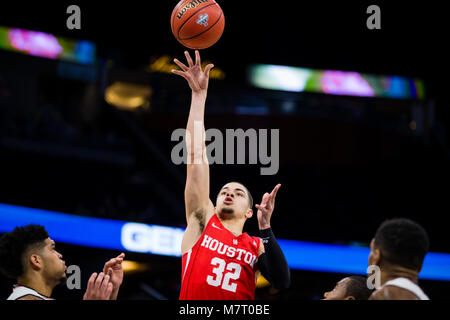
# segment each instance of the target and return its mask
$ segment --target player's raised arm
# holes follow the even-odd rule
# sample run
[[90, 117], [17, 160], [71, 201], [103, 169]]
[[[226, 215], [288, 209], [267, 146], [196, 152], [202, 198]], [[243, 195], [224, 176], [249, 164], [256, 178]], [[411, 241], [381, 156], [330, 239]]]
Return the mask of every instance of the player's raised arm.
[[270, 221], [274, 208], [276, 195], [281, 186], [279, 183], [271, 193], [265, 193], [260, 204], [255, 205], [258, 210], [257, 215], [262, 244], [260, 248], [258, 263], [262, 275], [268, 279], [274, 288], [281, 289], [287, 289], [290, 285], [290, 270], [286, 259], [272, 231]]
[[206, 222], [206, 215], [213, 213], [214, 208], [209, 198], [209, 166], [206, 154], [204, 116], [205, 106], [209, 81], [209, 74], [214, 65], [208, 64], [202, 71], [199, 51], [195, 50], [195, 64], [186, 50], [185, 54], [188, 66], [176, 59], [174, 61], [182, 70], [172, 70], [173, 73], [183, 77], [186, 79], [192, 91], [192, 97], [191, 104], [187, 126], [186, 139], [188, 153], [187, 176], [185, 191], [185, 195], [186, 217], [188, 226], [193, 223], [200, 225], [202, 229]]

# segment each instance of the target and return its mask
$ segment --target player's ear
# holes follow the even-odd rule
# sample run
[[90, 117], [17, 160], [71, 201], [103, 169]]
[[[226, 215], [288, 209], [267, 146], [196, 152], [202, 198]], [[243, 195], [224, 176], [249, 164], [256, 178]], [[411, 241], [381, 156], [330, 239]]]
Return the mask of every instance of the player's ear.
[[381, 260], [381, 253], [379, 249], [377, 248], [376, 247], [373, 251], [373, 255], [372, 259], [373, 263], [371, 264], [375, 265], [379, 265], [379, 264]]
[[34, 270], [38, 270], [42, 268], [43, 266], [43, 261], [41, 257], [37, 254], [33, 254], [29, 257], [29, 261], [31, 266]]
[[356, 300], [354, 296], [348, 296], [343, 300]]
[[248, 218], [248, 219], [252, 217], [253, 215], [253, 210], [252, 209], [248, 209], [246, 213], [246, 218]]

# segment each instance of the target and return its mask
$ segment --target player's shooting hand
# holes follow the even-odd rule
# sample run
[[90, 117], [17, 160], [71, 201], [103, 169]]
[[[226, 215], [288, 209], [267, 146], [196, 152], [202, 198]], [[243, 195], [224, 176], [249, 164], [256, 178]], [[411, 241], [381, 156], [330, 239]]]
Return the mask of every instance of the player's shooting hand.
[[266, 193], [264, 194], [262, 199], [261, 204], [257, 204], [254, 206], [258, 209], [257, 214], [259, 229], [261, 230], [266, 229], [271, 227], [270, 225], [270, 221], [274, 208], [275, 202], [275, 198], [278, 191], [282, 184], [278, 184], [273, 190], [270, 194]]
[[125, 255], [126, 254], [122, 253], [120, 255], [107, 261], [104, 266], [103, 271], [104, 274], [109, 275], [110, 279], [110, 281], [113, 285], [113, 293], [111, 297], [114, 301], [117, 297], [118, 291], [123, 281], [123, 270], [122, 263], [125, 256]]
[[110, 275], [105, 275], [102, 271], [100, 274], [94, 273], [91, 276], [88, 282], [87, 289], [84, 295], [83, 300], [109, 300], [111, 296], [113, 289], [113, 285], [110, 281]]
[[202, 70], [200, 54], [198, 50], [195, 50], [195, 65], [188, 51], [185, 51], [185, 55], [187, 60], [188, 66], [183, 63], [177, 59], [174, 59], [174, 62], [179, 66], [181, 70], [172, 70], [172, 73], [184, 77], [188, 81], [189, 85], [193, 92], [197, 93], [206, 92], [208, 88], [209, 79], [209, 75], [210, 71], [214, 66], [213, 64], [208, 64], [202, 72]]

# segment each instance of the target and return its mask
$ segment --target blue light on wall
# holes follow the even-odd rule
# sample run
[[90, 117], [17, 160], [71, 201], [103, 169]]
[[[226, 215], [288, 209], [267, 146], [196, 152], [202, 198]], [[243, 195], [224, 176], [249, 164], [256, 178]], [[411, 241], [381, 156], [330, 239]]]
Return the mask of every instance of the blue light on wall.
[[[43, 225], [49, 233], [51, 238], [58, 242], [100, 248], [180, 257], [181, 240], [185, 229], [114, 220], [85, 217], [36, 209], [0, 204], [0, 233], [11, 231], [17, 226], [23, 226], [31, 223]], [[368, 263], [369, 248], [317, 243], [279, 239], [280, 245], [285, 255], [289, 265], [293, 269], [326, 272], [350, 274], [366, 274]], [[426, 257], [423, 268], [420, 274], [420, 279], [439, 280], [450, 281], [450, 254], [429, 252]]]

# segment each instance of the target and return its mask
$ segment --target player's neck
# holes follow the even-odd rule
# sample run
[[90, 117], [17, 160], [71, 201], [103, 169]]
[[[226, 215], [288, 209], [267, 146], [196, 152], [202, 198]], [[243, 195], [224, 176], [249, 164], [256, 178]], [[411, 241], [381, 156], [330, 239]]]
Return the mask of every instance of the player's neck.
[[42, 276], [38, 273], [34, 273], [32, 274], [26, 274], [25, 276], [21, 277], [18, 278], [18, 285], [21, 285], [30, 288], [34, 290], [38, 293], [45, 296], [50, 297], [52, 293], [52, 289], [56, 286], [44, 280]]
[[220, 218], [220, 216], [218, 217], [224, 227], [236, 236], [238, 236], [242, 234], [243, 232], [243, 224], [241, 221], [234, 219], [225, 220]]
[[398, 266], [389, 266], [387, 267], [381, 268], [382, 272], [381, 273], [381, 283], [382, 285], [388, 281], [401, 277], [409, 279], [415, 283], [419, 282], [418, 281], [418, 273], [417, 271]]

